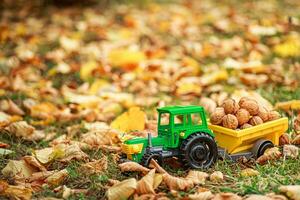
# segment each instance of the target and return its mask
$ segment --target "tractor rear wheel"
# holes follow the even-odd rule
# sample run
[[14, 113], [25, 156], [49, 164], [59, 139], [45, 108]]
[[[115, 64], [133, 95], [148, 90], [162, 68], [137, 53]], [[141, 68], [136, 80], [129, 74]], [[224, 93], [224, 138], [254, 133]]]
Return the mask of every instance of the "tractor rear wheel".
[[213, 137], [206, 133], [200, 132], [198, 132], [191, 135], [182, 142], [180, 149], [180, 157], [183, 163], [184, 167], [191, 168], [200, 169], [204, 169], [208, 168], [213, 165], [216, 161], [218, 157], [218, 152], [217, 145]]

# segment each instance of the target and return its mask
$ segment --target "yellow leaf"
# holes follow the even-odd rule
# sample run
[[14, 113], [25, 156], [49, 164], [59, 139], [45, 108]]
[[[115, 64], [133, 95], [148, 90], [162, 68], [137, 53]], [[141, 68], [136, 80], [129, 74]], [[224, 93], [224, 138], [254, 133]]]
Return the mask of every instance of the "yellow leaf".
[[90, 78], [92, 74], [92, 73], [99, 65], [94, 61], [89, 61], [87, 62], [81, 66], [80, 73], [80, 77], [84, 80], [86, 80]]
[[142, 61], [146, 59], [146, 57], [144, 53], [143, 52], [130, 50], [124, 49], [116, 49], [111, 51], [108, 57], [108, 59], [112, 66], [121, 67], [125, 69], [129, 69], [136, 68], [138, 64]]
[[251, 168], [247, 168], [241, 171], [241, 176], [244, 177], [254, 176], [259, 175], [259, 172], [258, 171]]
[[64, 170], [61, 170], [51, 175], [47, 178], [46, 178], [45, 182], [51, 185], [58, 185], [69, 175], [67, 170], [66, 169], [62, 169]]
[[32, 195], [32, 189], [28, 188], [23, 187], [25, 186], [17, 185], [19, 186], [9, 185], [4, 181], [0, 181], [0, 189], [1, 187], [0, 194], [1, 196], [5, 196], [10, 198], [11, 199], [29, 200], [31, 199]]
[[62, 146], [58, 146], [54, 148], [51, 147], [47, 148], [46, 148], [39, 150], [35, 150], [34, 153], [37, 160], [43, 164], [49, 163], [51, 161], [57, 158], [60, 158], [64, 156], [64, 149], [60, 147]]
[[185, 82], [186, 83], [182, 83], [178, 84], [176, 91], [176, 95], [180, 95], [193, 94], [201, 94], [202, 88], [199, 84], [195, 83], [191, 83]]
[[17, 161], [19, 160], [10, 160], [6, 166], [6, 167], [2, 169], [2, 174], [5, 176], [9, 177], [13, 177], [16, 175], [17, 175], [21, 177], [27, 178], [31, 176], [35, 171], [32, 167], [23, 160]]
[[281, 192], [286, 193], [286, 194], [290, 199], [295, 200], [300, 200], [300, 185], [288, 185], [284, 186], [280, 186], [279, 189]]
[[218, 171], [213, 172], [210, 176], [210, 180], [213, 182], [219, 182], [223, 181], [224, 177], [222, 172]]
[[108, 84], [109, 83], [105, 80], [101, 79], [98, 79], [94, 81], [92, 85], [91, 85], [89, 90], [89, 94], [93, 95], [97, 94], [97, 93], [99, 90], [100, 89], [104, 86], [107, 86]]
[[292, 37], [283, 43], [279, 44], [274, 47], [274, 52], [282, 57], [295, 57], [300, 56], [300, 40], [298, 38]]
[[229, 79], [228, 78], [228, 74], [226, 70], [220, 70], [207, 74], [203, 75], [200, 79], [200, 81], [203, 86], [210, 85], [217, 82], [225, 80]]
[[145, 128], [146, 114], [138, 107], [131, 107], [128, 111], [124, 113], [119, 116], [111, 123], [111, 127], [117, 129], [121, 131], [126, 132], [137, 130], [144, 130]]
[[276, 103], [275, 108], [277, 109], [281, 109], [285, 111], [294, 110], [300, 110], [300, 100], [293, 100], [289, 101]]
[[106, 195], [108, 199], [109, 200], [115, 200], [128, 199], [135, 191], [137, 187], [137, 183], [136, 179], [132, 178], [131, 178], [123, 181], [114, 185], [108, 189]]

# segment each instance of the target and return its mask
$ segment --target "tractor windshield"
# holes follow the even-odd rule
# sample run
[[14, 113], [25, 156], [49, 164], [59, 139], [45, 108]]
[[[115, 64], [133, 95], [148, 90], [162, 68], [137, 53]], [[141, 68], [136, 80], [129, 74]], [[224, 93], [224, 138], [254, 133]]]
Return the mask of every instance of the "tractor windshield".
[[170, 114], [168, 113], [160, 113], [159, 121], [160, 119], [159, 124], [159, 126], [169, 126], [170, 124]]

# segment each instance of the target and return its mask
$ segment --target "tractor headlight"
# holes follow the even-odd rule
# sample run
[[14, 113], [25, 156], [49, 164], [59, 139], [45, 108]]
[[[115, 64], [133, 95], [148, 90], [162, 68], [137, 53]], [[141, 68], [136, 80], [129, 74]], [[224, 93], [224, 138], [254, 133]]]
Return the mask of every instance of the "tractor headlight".
[[122, 150], [125, 154], [129, 155], [130, 154], [136, 154], [141, 153], [143, 147], [143, 143], [139, 144], [123, 144], [122, 146]]

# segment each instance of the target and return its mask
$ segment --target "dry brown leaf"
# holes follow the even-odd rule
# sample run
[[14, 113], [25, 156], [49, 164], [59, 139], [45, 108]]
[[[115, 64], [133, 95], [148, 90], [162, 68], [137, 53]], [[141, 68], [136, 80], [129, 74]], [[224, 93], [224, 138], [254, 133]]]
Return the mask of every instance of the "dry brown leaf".
[[145, 194], [138, 196], [139, 195], [134, 195], [134, 198], [132, 199], [137, 200], [167, 200], [171, 199], [167, 197], [166, 193], [160, 193], [156, 194]]
[[53, 186], [61, 184], [69, 175], [68, 171], [66, 169], [62, 169], [64, 170], [61, 170], [57, 172], [54, 173], [45, 179], [45, 182], [51, 185], [55, 185]]
[[80, 160], [82, 160], [88, 158], [88, 155], [83, 152], [77, 144], [73, 144], [71, 145], [65, 146], [65, 148], [63, 148], [64, 154], [62, 158], [61, 157], [60, 161], [65, 162], [67, 162], [73, 159]]
[[0, 183], [1, 190], [0, 191], [0, 196], [5, 196], [10, 198], [11, 199], [29, 200], [31, 199], [32, 195], [32, 189], [24, 187], [25, 186], [18, 185], [20, 186], [8, 185], [6, 182], [2, 181]]
[[300, 200], [300, 185], [287, 185], [285, 186], [281, 186], [280, 185], [279, 190], [282, 192], [286, 194], [286, 197], [287, 195], [290, 199], [295, 200]]
[[148, 174], [143, 177], [142, 179], [137, 182], [137, 186], [136, 191], [138, 194], [155, 194], [154, 187], [153, 189], [154, 184], [155, 170], [156, 169], [151, 169]]
[[243, 199], [239, 196], [235, 194], [231, 193], [218, 193], [220, 194], [216, 194], [211, 200], [241, 200]]
[[132, 178], [131, 178], [123, 181], [114, 185], [107, 190], [106, 195], [108, 199], [108, 200], [112, 200], [127, 199], [134, 193], [137, 187], [137, 183], [136, 179]]
[[111, 127], [117, 129], [121, 131], [126, 132], [137, 130], [144, 130], [145, 128], [146, 118], [146, 114], [138, 107], [132, 107], [126, 112], [117, 117], [111, 124]]
[[22, 137], [26, 138], [33, 134], [35, 130], [35, 128], [27, 123], [26, 121], [18, 121], [20, 122], [16, 122], [12, 123], [7, 127], [8, 131], [18, 137]]
[[128, 161], [130, 162], [127, 162], [119, 164], [119, 166], [122, 172], [130, 171], [141, 172], [145, 174], [149, 172], [150, 170], [147, 168], [135, 162], [131, 161]]
[[187, 190], [193, 187], [194, 185], [193, 181], [192, 180], [178, 177], [175, 177], [166, 173], [164, 174], [163, 175], [163, 179], [165, 183], [171, 191], [172, 190]]
[[9, 114], [14, 115], [23, 115], [25, 114], [23, 110], [11, 100], [10, 99], [8, 100], [2, 100], [0, 103], [1, 110], [4, 111]]
[[160, 185], [163, 179], [163, 175], [158, 173], [157, 172], [154, 176], [154, 180], [153, 187], [155, 189]]
[[270, 148], [265, 151], [263, 155], [259, 157], [256, 161], [257, 163], [262, 164], [266, 163], [268, 161], [272, 160], [276, 160], [280, 158], [282, 154], [281, 153], [278, 148], [279, 147], [272, 147], [274, 148]]
[[17, 175], [20, 177], [27, 178], [29, 178], [36, 170], [23, 160], [10, 160], [6, 166], [6, 167], [2, 169], [2, 174], [7, 177], [13, 177]]
[[168, 173], [153, 159], [151, 159], [149, 166], [151, 168], [155, 168], [157, 172], [161, 173], [162, 174]]
[[32, 166], [37, 168], [41, 171], [47, 171], [47, 170], [35, 157], [31, 156], [25, 156], [24, 155], [23, 160], [25, 160], [26, 163]]
[[244, 199], [247, 200], [273, 200], [273, 198], [267, 196], [261, 195], [249, 195], [249, 196]]
[[186, 175], [186, 179], [188, 179], [192, 180], [194, 184], [204, 184], [206, 180], [209, 176], [207, 173], [199, 171], [191, 170], [190, 172], [189, 170], [187, 177]]
[[224, 180], [224, 178], [223, 173], [219, 171], [217, 171], [213, 172], [210, 176], [210, 181], [215, 182], [220, 182]]
[[293, 139], [291, 143], [295, 145], [300, 145], [300, 134], [298, 135]]
[[254, 176], [259, 175], [259, 172], [258, 171], [251, 168], [247, 168], [241, 171], [241, 176], [244, 177]]
[[299, 154], [299, 148], [297, 146], [291, 145], [284, 145], [283, 149], [283, 153], [284, 157], [286, 157], [297, 158]]
[[108, 164], [106, 155], [105, 157], [104, 155], [101, 159], [94, 161], [83, 164], [80, 168], [80, 172], [83, 172], [81, 173], [89, 175], [91, 174], [100, 173], [106, 170], [107, 170]]
[[58, 108], [53, 104], [49, 102], [45, 102], [43, 103], [37, 104], [30, 107], [30, 112], [31, 116], [40, 119], [54, 119], [54, 115], [58, 112]]
[[285, 196], [281, 195], [279, 195], [272, 193], [268, 193], [270, 194], [266, 194], [266, 196], [272, 198], [272, 200], [288, 200]]
[[211, 191], [207, 191], [203, 192], [196, 192], [198, 193], [188, 195], [188, 198], [192, 200], [209, 200], [213, 198], [214, 196]]
[[118, 135], [118, 132], [112, 129], [104, 129], [100, 130], [92, 130], [86, 133], [81, 136], [81, 142], [85, 143], [89, 145], [94, 148], [98, 148], [103, 145], [111, 145], [116, 144], [121, 142]]

